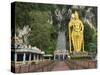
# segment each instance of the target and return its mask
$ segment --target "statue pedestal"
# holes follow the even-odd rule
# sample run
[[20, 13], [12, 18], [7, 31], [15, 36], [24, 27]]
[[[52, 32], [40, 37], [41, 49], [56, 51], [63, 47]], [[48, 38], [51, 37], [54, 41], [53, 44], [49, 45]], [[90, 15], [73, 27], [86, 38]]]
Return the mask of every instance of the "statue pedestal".
[[70, 57], [73, 58], [89, 58], [89, 56], [87, 52], [72, 52], [71, 54], [70, 52]]

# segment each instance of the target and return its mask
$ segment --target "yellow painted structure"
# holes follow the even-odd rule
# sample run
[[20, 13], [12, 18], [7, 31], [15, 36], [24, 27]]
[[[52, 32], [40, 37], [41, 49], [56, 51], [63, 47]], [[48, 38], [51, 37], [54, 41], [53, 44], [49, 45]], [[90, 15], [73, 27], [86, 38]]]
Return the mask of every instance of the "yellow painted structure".
[[69, 24], [69, 37], [70, 51], [71, 54], [72, 50], [72, 46], [74, 50], [74, 52], [81, 52], [82, 47], [84, 52], [84, 35], [83, 37], [84, 26], [82, 22], [79, 18], [78, 12], [76, 10], [75, 13], [72, 14], [71, 17]]

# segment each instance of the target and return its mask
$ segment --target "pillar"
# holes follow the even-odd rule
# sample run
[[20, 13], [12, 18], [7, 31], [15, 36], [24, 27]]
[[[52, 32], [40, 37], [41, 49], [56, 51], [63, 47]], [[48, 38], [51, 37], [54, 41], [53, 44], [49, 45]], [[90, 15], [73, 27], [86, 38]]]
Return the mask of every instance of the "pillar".
[[60, 60], [60, 55], [58, 55], [58, 60]]
[[56, 60], [56, 55], [54, 55], [54, 60]]
[[31, 62], [31, 56], [32, 56], [30, 52], [29, 59], [30, 64]]
[[65, 55], [63, 53], [63, 61], [65, 59]]
[[17, 53], [15, 53], [15, 59], [14, 57], [16, 63], [17, 59]]
[[25, 64], [26, 58], [26, 53], [24, 53], [23, 58], [23, 64]]

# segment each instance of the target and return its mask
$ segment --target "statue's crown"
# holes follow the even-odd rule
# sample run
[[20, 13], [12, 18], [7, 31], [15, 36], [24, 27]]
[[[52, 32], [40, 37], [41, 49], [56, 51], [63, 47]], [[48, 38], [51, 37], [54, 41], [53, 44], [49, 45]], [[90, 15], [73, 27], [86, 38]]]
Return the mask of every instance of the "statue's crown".
[[75, 11], [75, 17], [79, 17], [78, 13], [79, 12]]

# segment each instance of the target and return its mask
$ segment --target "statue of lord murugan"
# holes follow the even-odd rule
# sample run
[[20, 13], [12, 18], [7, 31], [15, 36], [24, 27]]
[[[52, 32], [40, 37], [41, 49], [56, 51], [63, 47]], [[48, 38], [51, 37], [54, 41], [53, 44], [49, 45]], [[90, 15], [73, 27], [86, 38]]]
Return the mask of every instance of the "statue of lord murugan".
[[78, 12], [76, 10], [75, 13], [72, 13], [69, 24], [69, 42], [70, 46], [69, 44], [70, 48], [70, 54], [72, 52], [72, 48], [72, 46], [74, 50], [73, 51], [76, 52], [81, 52], [82, 48], [84, 52], [84, 36], [83, 35], [84, 27], [82, 22], [79, 18]]

